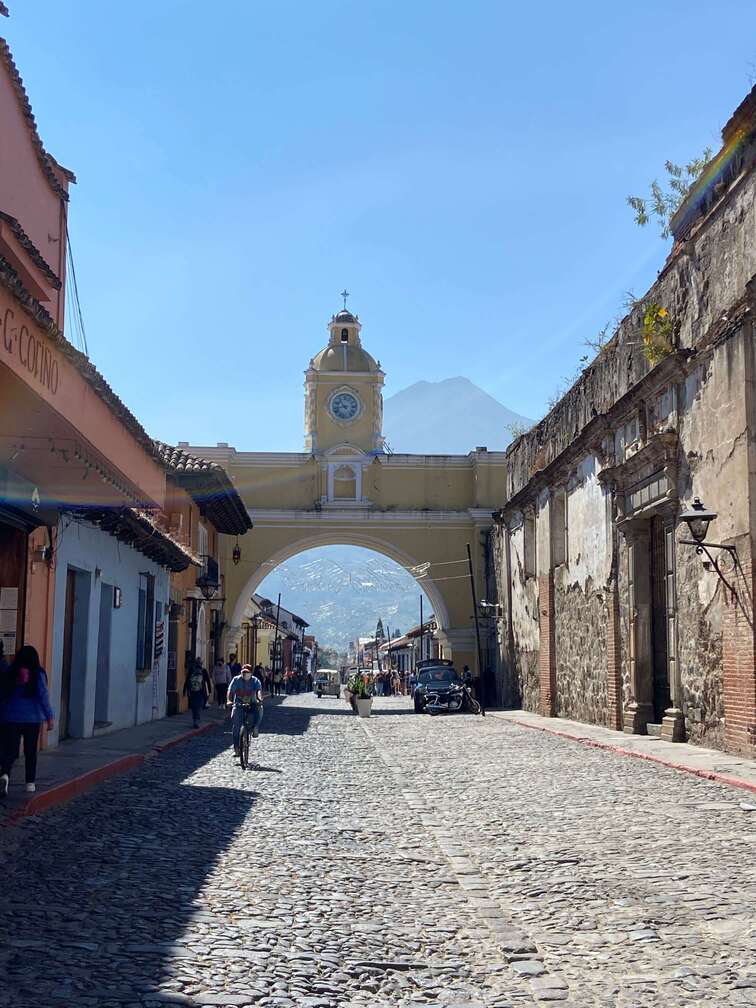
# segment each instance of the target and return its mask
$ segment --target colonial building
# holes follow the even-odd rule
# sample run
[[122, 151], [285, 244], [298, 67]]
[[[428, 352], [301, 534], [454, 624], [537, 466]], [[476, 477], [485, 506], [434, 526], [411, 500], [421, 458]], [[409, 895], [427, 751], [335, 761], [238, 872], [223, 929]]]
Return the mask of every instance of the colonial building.
[[305, 673], [309, 670], [311, 651], [304, 633], [309, 624], [306, 620], [281, 605], [256, 593], [250, 597], [243, 617], [242, 636], [239, 645], [239, 660], [284, 673], [295, 672]]
[[[152, 439], [83, 352], [71, 344], [64, 331], [68, 190], [75, 177], [44, 150], [21, 78], [5, 42], [0, 40], [0, 419], [0, 644], [7, 659], [24, 643], [36, 646], [47, 672], [57, 725], [46, 745], [70, 737], [86, 737], [163, 716], [183, 684], [180, 663], [170, 663], [175, 595], [201, 597], [211, 582], [223, 593], [218, 571], [218, 532], [240, 536], [251, 526], [245, 509], [221, 467], [193, 459], [191, 467]], [[209, 661], [214, 618], [201, 612], [194, 623], [210, 627], [191, 652]], [[175, 517], [187, 514], [189, 531]]]
[[156, 449], [165, 467], [167, 476], [166, 515], [169, 532], [196, 556], [199, 567], [175, 572], [171, 578], [169, 623], [167, 645], [167, 713], [173, 714], [187, 709], [188, 701], [183, 692], [188, 666], [197, 659], [209, 670], [216, 660], [223, 657], [223, 633], [225, 626], [225, 576], [220, 563], [220, 535], [232, 537], [235, 544], [227, 560], [231, 565], [241, 557], [240, 539], [251, 527], [249, 516], [223, 468], [215, 463], [189, 455], [185, 451], [156, 441]]
[[[507, 489], [490, 543], [487, 597], [498, 594], [499, 612], [496, 624], [499, 699], [534, 711], [751, 754], [756, 747], [756, 697], [753, 552], [756, 527], [756, 379], [754, 340], [756, 293], [756, 89], [737, 110], [722, 132], [723, 146], [672, 221], [674, 246], [655, 284], [624, 319], [613, 338], [548, 416], [511, 446], [506, 455]], [[682, 517], [698, 498], [715, 516], [699, 549]]]

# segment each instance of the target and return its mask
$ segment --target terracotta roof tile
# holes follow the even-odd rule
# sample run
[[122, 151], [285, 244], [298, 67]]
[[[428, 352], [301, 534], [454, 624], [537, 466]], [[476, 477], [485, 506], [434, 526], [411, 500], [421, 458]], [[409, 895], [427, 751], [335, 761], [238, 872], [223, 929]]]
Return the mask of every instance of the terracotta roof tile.
[[[60, 165], [45, 149], [38, 132], [36, 122], [24, 84], [13, 58], [7, 42], [4, 38], [0, 37], [0, 59], [5, 65], [10, 77], [22, 113], [27, 123], [40, 165], [49, 183], [55, 192], [63, 199], [67, 201], [69, 197], [67, 191], [60, 183], [55, 173], [53, 166], [63, 173], [72, 182], [76, 182], [74, 174]], [[7, 14], [7, 9], [1, 13]]]
[[156, 440], [154, 443], [159, 457], [168, 468], [187, 473], [198, 473], [214, 471], [226, 472], [219, 464], [214, 462], [193, 456], [181, 449]]
[[176, 482], [187, 490], [218, 531], [233, 535], [242, 535], [252, 527], [247, 509], [224, 468], [217, 463], [191, 455], [182, 449], [156, 440], [154, 446], [157, 455]]
[[6, 222], [21, 246], [25, 249], [33, 261], [48, 278], [55, 289], [60, 289], [61, 285], [61, 281], [43, 257], [16, 219], [10, 215], [0, 211], [0, 219]]

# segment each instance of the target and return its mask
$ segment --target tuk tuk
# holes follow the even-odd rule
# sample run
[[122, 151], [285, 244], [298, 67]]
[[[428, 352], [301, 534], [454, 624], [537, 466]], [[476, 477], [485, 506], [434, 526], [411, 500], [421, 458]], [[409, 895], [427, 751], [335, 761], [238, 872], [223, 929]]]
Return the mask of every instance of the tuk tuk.
[[325, 695], [339, 697], [341, 693], [341, 676], [339, 671], [335, 669], [320, 668], [317, 672], [313, 686], [313, 690], [319, 698]]

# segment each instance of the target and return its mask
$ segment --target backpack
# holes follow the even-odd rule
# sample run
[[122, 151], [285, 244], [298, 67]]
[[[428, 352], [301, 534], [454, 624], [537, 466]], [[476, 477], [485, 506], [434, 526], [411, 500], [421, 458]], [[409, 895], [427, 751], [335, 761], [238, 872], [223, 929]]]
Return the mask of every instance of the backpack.
[[204, 686], [204, 678], [201, 672], [193, 671], [189, 678], [189, 688], [191, 692], [199, 692], [203, 690]]

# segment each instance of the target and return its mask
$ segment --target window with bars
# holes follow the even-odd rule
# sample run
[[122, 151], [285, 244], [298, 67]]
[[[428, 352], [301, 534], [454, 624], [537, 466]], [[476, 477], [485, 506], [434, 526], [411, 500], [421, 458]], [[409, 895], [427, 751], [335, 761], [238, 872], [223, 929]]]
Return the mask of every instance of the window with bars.
[[155, 604], [155, 576], [148, 573], [139, 573], [137, 646], [136, 663], [138, 672], [148, 671], [152, 668], [153, 652], [154, 624]]

